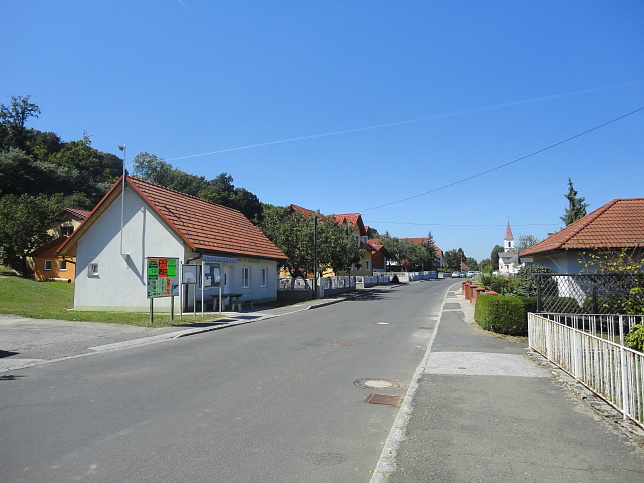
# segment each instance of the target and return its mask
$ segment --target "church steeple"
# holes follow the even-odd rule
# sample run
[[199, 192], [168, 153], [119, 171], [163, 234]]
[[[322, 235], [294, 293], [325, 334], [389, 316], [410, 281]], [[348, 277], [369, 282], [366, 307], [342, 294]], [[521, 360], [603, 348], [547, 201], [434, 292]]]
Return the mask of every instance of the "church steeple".
[[506, 228], [506, 232], [504, 240], [504, 248], [505, 252], [507, 252], [514, 249], [514, 239], [510, 225], [509, 220]]

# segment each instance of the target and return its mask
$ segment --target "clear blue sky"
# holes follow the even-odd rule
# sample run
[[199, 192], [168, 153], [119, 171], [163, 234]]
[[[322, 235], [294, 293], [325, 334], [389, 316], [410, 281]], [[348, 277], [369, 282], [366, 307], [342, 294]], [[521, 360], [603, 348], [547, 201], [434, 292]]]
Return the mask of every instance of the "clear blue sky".
[[120, 155], [117, 144], [126, 144], [129, 161], [141, 151], [157, 155], [181, 170], [211, 179], [224, 171], [233, 176], [235, 186], [249, 189], [264, 202], [279, 205], [297, 204], [326, 214], [361, 212], [366, 224], [397, 237], [422, 237], [430, 231], [442, 250], [462, 247], [468, 257], [488, 258], [494, 245], [502, 244], [508, 219], [515, 235], [530, 234], [540, 238], [562, 227], [568, 177], [593, 210], [614, 198], [644, 197], [644, 110], [532, 157], [520, 159], [644, 106], [644, 3], [640, 1], [304, 1], [126, 0], [45, 2], [0, 0], [1, 102], [7, 104], [11, 95], [28, 95], [43, 111], [29, 126], [58, 133], [65, 141], [80, 139], [87, 130], [96, 149]]

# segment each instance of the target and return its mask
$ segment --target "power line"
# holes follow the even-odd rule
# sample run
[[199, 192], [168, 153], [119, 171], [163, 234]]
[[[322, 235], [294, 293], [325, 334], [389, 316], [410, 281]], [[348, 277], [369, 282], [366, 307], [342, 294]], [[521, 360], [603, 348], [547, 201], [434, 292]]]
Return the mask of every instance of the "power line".
[[426, 192], [402, 199], [373, 207], [360, 210], [360, 212], [364, 212], [400, 203], [436, 192], [465, 182], [508, 166], [556, 147], [580, 137], [611, 124], [638, 112], [644, 110], [644, 106], [618, 117], [568, 138], [534, 152], [498, 166], [468, 177]]
[[[397, 222], [391, 221], [363, 220], [367, 223], [399, 224], [402, 225], [429, 226], [458, 227], [505, 227], [505, 224], [452, 224], [430, 223]], [[515, 227], [540, 226], [558, 226], [562, 223], [543, 223], [521, 224], [514, 224], [513, 222], [512, 226]]]

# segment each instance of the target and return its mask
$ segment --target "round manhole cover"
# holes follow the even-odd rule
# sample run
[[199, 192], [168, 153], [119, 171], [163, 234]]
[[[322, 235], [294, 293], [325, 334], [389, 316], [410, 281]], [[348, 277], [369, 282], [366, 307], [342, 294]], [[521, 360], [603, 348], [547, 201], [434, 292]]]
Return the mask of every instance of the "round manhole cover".
[[382, 379], [367, 378], [363, 379], [359, 379], [353, 382], [355, 386], [367, 389], [390, 390], [399, 388], [403, 386], [400, 382], [392, 380], [386, 379]]

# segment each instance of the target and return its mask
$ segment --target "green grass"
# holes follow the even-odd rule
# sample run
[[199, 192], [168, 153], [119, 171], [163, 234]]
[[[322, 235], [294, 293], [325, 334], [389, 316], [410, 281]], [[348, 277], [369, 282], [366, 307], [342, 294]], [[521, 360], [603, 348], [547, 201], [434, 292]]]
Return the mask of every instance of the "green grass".
[[[73, 296], [74, 284], [62, 282], [38, 282], [17, 277], [10, 271], [0, 265], [0, 291], [0, 313], [32, 318], [111, 323], [139, 326], [150, 326], [150, 318], [149, 313], [92, 312], [78, 311], [73, 311]], [[179, 319], [178, 310], [175, 306], [175, 321], [171, 320], [170, 314], [154, 314], [154, 327], [163, 327], [179, 325], [186, 325], [208, 321], [218, 318], [218, 314], [201, 317], [184, 314], [183, 319]]]

